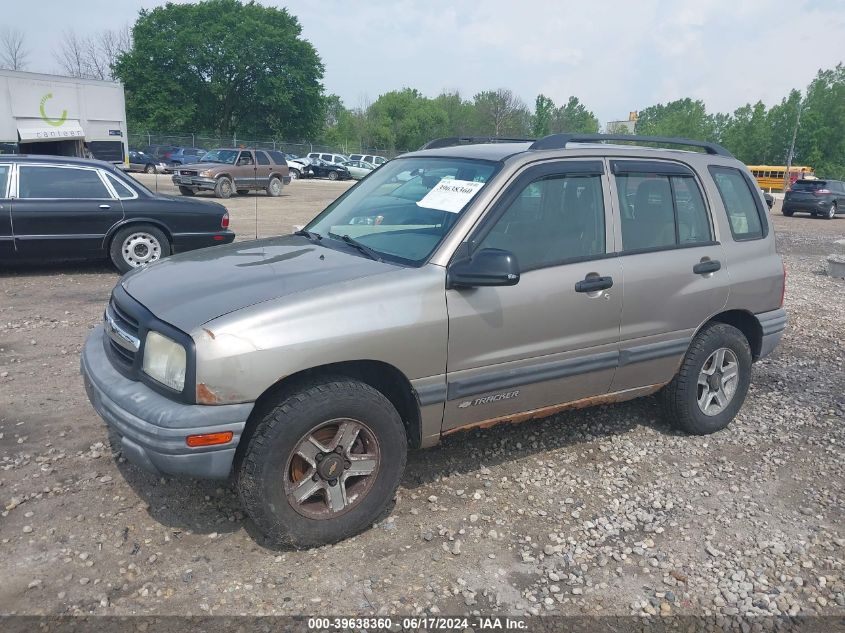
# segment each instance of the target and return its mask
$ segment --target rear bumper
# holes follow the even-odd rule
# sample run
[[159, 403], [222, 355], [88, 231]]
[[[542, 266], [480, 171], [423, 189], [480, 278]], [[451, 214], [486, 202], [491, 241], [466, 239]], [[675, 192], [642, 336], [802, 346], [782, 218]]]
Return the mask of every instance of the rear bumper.
[[234, 241], [236, 234], [231, 231], [228, 230], [211, 233], [192, 233], [174, 234], [172, 244], [174, 254], [188, 251], [217, 245], [228, 244]]
[[[102, 326], [97, 326], [89, 335], [84, 346], [81, 359], [81, 371], [89, 400], [99, 415], [119, 437], [123, 455], [129, 461], [153, 473], [205, 478], [226, 478], [231, 470], [236, 448], [248, 417], [253, 407], [252, 403], [216, 406], [190, 405], [175, 402], [154, 391], [142, 383], [127, 379], [114, 368], [106, 356], [103, 340], [104, 334]], [[186, 436], [191, 435], [231, 431], [234, 439], [227, 444], [213, 447], [193, 448], [186, 446]]]
[[761, 349], [757, 359], [763, 358], [769, 355], [777, 347], [780, 342], [787, 324], [787, 313], [782, 309], [772, 311], [758, 314], [756, 316], [761, 326], [762, 332], [762, 340]]
[[[833, 203], [832, 200], [821, 199], [819, 200], [808, 200], [800, 201], [784, 200], [782, 207], [783, 211], [817, 213], [822, 212], [826, 213], [830, 208]], [[837, 213], [841, 212], [845, 213], [845, 210], [841, 210], [837, 209]]]

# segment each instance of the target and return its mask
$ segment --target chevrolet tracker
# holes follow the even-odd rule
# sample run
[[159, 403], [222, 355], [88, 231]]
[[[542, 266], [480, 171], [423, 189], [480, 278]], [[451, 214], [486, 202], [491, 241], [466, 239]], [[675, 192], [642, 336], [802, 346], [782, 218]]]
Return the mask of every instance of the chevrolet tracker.
[[[402, 476], [408, 448], [430, 447], [455, 430], [544, 417], [564, 409], [658, 394], [669, 421], [690, 434], [707, 434], [726, 428], [744, 403], [755, 361], [773, 352], [787, 324], [783, 304], [785, 274], [762, 197], [746, 167], [717, 145], [682, 139], [596, 135], [554, 135], [535, 141], [442, 139], [389, 162], [355, 185], [295, 234], [186, 253], [128, 273], [114, 289], [102, 325], [91, 332], [81, 358], [88, 396], [128, 460], [153, 472], [183, 477], [234, 478], [244, 509], [271, 541], [303, 547], [335, 542], [367, 528], [387, 510]], [[697, 151], [606, 144], [607, 140], [683, 146]]]

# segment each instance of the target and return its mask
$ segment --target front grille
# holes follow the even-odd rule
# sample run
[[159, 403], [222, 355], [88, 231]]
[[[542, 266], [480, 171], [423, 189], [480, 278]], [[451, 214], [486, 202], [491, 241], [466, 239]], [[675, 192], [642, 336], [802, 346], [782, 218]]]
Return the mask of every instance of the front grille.
[[183, 176], [197, 176], [198, 172], [197, 171], [185, 170], [181, 170], [180, 169], [179, 174]]
[[[126, 310], [121, 308], [113, 297], [110, 302], [108, 307], [108, 311], [116, 326], [125, 333], [137, 338], [139, 335], [139, 325], [138, 320], [131, 316]], [[137, 353], [119, 344], [110, 337], [108, 342], [112, 352], [112, 358], [123, 366], [127, 370], [134, 366]]]

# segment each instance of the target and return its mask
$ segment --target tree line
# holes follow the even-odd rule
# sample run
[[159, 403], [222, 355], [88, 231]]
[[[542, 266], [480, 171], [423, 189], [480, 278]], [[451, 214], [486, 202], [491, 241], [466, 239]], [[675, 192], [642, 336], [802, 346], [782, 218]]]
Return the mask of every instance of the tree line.
[[[53, 54], [60, 71], [68, 76], [121, 80], [125, 86], [129, 127], [135, 129], [276, 138], [291, 141], [303, 139], [344, 148], [382, 148], [389, 151], [413, 150], [436, 136], [488, 136], [530, 138], [558, 132], [597, 132], [601, 127], [597, 117], [576, 95], [559, 104], [541, 93], [530, 106], [508, 88], [489, 89], [467, 97], [455, 91], [429, 97], [411, 87], [380, 94], [376, 100], [348, 108], [337, 95], [326, 94], [322, 84], [324, 67], [316, 49], [302, 37], [299, 21], [286, 10], [238, 0], [207, 0], [194, 4], [171, 4], [141, 11], [133, 26], [82, 36], [67, 30]], [[803, 92], [795, 88], [777, 104], [749, 103], [730, 113], [708, 112], [703, 101], [686, 98], [647, 107], [638, 112], [637, 134], [686, 137], [720, 143], [746, 164], [785, 164], [799, 118], [792, 163], [813, 166], [819, 176], [845, 178], [845, 67], [840, 63], [833, 69], [820, 70]], [[29, 56], [23, 32], [7, 27], [0, 30], [0, 66], [25, 71]]]

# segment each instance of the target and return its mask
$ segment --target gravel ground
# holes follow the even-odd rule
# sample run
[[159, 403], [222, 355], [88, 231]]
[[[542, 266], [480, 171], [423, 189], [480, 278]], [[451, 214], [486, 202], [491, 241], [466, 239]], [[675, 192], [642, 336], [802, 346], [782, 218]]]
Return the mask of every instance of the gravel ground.
[[[845, 531], [843, 455], [845, 406], [845, 282], [826, 275], [824, 258], [845, 235], [845, 218], [829, 221], [772, 215], [789, 273], [786, 305], [791, 319], [782, 345], [773, 356], [755, 365], [751, 392], [730, 429], [706, 438], [679, 435], [660, 420], [654, 398], [559, 415], [545, 420], [454, 435], [437, 448], [412, 454], [391, 515], [374, 529], [337, 545], [308, 551], [278, 550], [265, 546], [227, 483], [158, 479], [112, 456], [104, 426], [88, 404], [78, 375], [78, 356], [87, 330], [97, 322], [117, 275], [105, 264], [26, 267], [0, 273], [0, 613], [35, 614], [469, 614], [473, 613], [640, 614], [845, 614]], [[296, 182], [276, 201], [259, 195], [229, 200], [235, 230], [250, 237], [258, 203], [260, 235], [286, 231], [307, 219], [347, 187], [344, 183]]]

